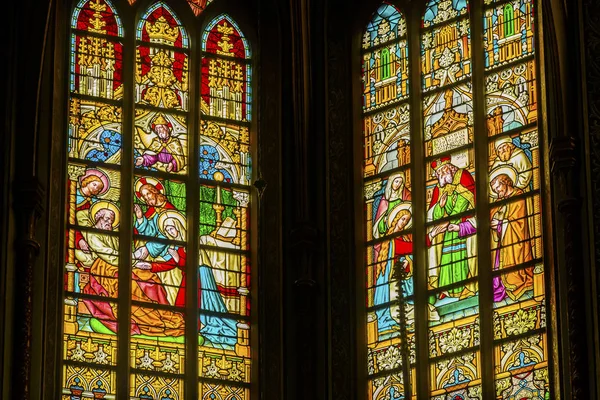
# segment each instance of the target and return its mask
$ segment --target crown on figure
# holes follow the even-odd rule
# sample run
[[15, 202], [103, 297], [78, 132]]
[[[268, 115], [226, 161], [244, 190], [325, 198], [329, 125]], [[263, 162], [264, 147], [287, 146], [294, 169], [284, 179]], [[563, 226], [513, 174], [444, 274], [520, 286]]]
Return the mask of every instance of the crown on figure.
[[159, 114], [152, 122], [152, 129], [154, 129], [156, 125], [167, 125], [172, 128], [172, 124], [167, 120], [163, 114]]
[[451, 162], [451, 158], [450, 156], [446, 156], [432, 161], [431, 164], [431, 168], [435, 171], [436, 171], [441, 167], [444, 165], [448, 164]]
[[151, 42], [155, 43], [168, 44], [172, 45], [176, 41], [179, 36], [179, 29], [177, 26], [171, 27], [167, 21], [164, 16], [161, 16], [153, 23], [148, 22], [146, 26], [146, 30], [149, 36]]

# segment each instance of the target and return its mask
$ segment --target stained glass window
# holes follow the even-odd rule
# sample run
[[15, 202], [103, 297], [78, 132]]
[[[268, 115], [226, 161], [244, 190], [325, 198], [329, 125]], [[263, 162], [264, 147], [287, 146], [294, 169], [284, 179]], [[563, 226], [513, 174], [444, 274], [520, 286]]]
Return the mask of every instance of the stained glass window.
[[[251, 381], [250, 311], [251, 241], [252, 121], [252, 64], [250, 46], [235, 21], [226, 13], [209, 21], [195, 20], [206, 29], [194, 38], [167, 2], [157, 1], [139, 10], [140, 19], [131, 22], [136, 47], [127, 49], [123, 43], [129, 43], [116, 7], [137, 7], [136, 1], [82, 0], [74, 9], [71, 27], [70, 80], [65, 246], [62, 399], [121, 398], [152, 400], [197, 398], [249, 400]], [[191, 2], [189, 21], [211, 2]], [[202, 59], [192, 60], [192, 41], [201, 43]]]
[[[363, 157], [366, 275], [367, 395], [371, 400], [421, 398], [438, 400], [461, 399], [550, 399], [549, 349], [546, 318], [542, 207], [543, 203], [542, 140], [537, 122], [537, 105], [534, 0], [486, 0], [476, 6], [465, 0], [430, 0], [424, 6], [421, 21], [405, 21], [401, 10], [391, 3], [383, 2], [367, 23], [362, 42]], [[409, 62], [420, 62], [419, 68], [413, 68]], [[421, 49], [407, 49], [416, 42]], [[410, 42], [411, 32], [420, 38]], [[408, 56], [419, 50], [419, 58]]]
[[[414, 327], [413, 256], [412, 208], [411, 195], [412, 187], [409, 114], [408, 91], [409, 83], [408, 54], [406, 21], [400, 11], [391, 4], [383, 3], [373, 15], [363, 36], [362, 74], [364, 123], [363, 127], [364, 153], [365, 206], [367, 222], [367, 315], [368, 377], [368, 392], [370, 400], [381, 397], [403, 398], [407, 392], [406, 382], [414, 378], [414, 358], [405, 352], [414, 352]], [[393, 275], [394, 263], [400, 263], [406, 273], [401, 278]], [[398, 306], [401, 296], [404, 300], [405, 308], [401, 311]]]

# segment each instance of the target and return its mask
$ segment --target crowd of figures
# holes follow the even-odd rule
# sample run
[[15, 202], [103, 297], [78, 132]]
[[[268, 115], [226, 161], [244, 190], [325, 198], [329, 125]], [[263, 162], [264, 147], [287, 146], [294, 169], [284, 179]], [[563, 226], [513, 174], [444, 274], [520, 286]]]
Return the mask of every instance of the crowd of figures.
[[[451, 157], [447, 156], [431, 161], [430, 168], [436, 180], [428, 202], [426, 221], [428, 225], [426, 232], [428, 288], [435, 291], [436, 295], [429, 296], [429, 318], [432, 322], [441, 320], [436, 307], [441, 303], [464, 300], [477, 295], [477, 283], [464, 283], [477, 276], [477, 244], [475, 240], [478, 225], [475, 217], [476, 197], [475, 182], [470, 170], [455, 165]], [[495, 157], [490, 164], [489, 181], [489, 194], [493, 202], [490, 213], [493, 270], [500, 270], [526, 264], [534, 259], [533, 198], [522, 195], [533, 189], [532, 152], [525, 146], [521, 147], [518, 140], [505, 136], [494, 141]], [[390, 301], [398, 297], [400, 290], [408, 304], [409, 320], [412, 320], [413, 273], [412, 206], [410, 189], [406, 187], [406, 177], [404, 172], [397, 172], [390, 175], [384, 183], [381, 190], [374, 195], [373, 217], [373, 237], [376, 241], [373, 253], [375, 277], [373, 307], [381, 306], [376, 311], [379, 332], [385, 332], [398, 327], [397, 315], [392, 316]], [[518, 301], [533, 286], [533, 268], [526, 268], [493, 277], [494, 302], [506, 300]], [[406, 271], [397, 291], [392, 283], [393, 266], [399, 264]], [[388, 236], [389, 240], [377, 241]]]
[[[185, 211], [178, 209], [164, 192], [164, 187], [158, 179], [147, 177], [137, 179], [135, 190], [137, 200], [133, 208], [135, 241], [132, 257], [131, 288], [131, 298], [133, 302], [147, 303], [148, 306], [132, 307], [131, 320], [131, 334], [157, 337], [179, 337], [184, 335], [184, 322], [183, 309], [186, 304], [186, 273], [195, 270], [188, 263], [186, 244], [188, 239]], [[76, 221], [79, 228], [76, 232], [74, 253], [80, 272], [78, 276], [86, 281], [74, 286], [86, 294], [114, 299], [118, 298], [119, 253], [119, 235], [110, 233], [118, 230], [120, 219], [120, 210], [117, 201], [102, 199], [111, 184], [107, 174], [99, 169], [87, 169], [84, 175], [80, 177], [76, 195]], [[198, 328], [206, 343], [216, 347], [233, 346], [236, 341], [236, 321], [227, 317], [228, 310], [214, 275], [212, 261], [216, 252], [201, 249], [200, 264], [196, 269], [199, 279], [198, 293], [199, 311]], [[94, 322], [91, 326], [98, 326], [98, 322], [112, 332], [116, 332], [117, 314], [115, 303], [97, 300], [93, 297], [83, 300]], [[220, 235], [220, 240], [233, 240], [232, 230], [226, 230], [225, 236]], [[151, 303], [173, 307], [152, 308]], [[229, 248], [235, 248], [235, 244], [229, 243]]]

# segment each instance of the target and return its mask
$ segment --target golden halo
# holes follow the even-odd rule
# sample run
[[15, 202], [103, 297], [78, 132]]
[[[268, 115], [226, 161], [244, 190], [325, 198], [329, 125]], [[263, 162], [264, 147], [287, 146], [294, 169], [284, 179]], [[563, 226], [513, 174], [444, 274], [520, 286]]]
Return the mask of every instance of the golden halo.
[[96, 196], [101, 196], [107, 192], [110, 188], [110, 179], [107, 174], [99, 169], [93, 168], [88, 168], [83, 175], [79, 177], [79, 184], [81, 187], [81, 182], [86, 178], [93, 175], [99, 178], [103, 185], [103, 189]]
[[119, 226], [120, 218], [120, 210], [118, 206], [112, 202], [106, 200], [102, 200], [93, 204], [90, 209], [89, 214], [90, 212], [90, 217], [93, 223], [95, 220], [94, 216], [97, 212], [102, 209], [107, 209], [112, 210], [115, 216], [114, 220], [112, 224], [113, 229], [115, 229]]
[[136, 180], [135, 185], [135, 194], [137, 198], [141, 200], [141, 196], [140, 189], [144, 184], [149, 184], [153, 186], [162, 194], [164, 194], [164, 187], [162, 183], [158, 179], [151, 177], [141, 177]]
[[388, 227], [390, 227], [394, 220], [397, 214], [402, 210], [408, 210], [410, 213], [411, 217], [409, 221], [405, 227], [404, 226], [403, 230], [409, 229], [411, 227], [412, 223], [412, 210], [411, 203], [409, 202], [401, 202], [396, 205], [389, 214], [388, 217], [387, 221]]
[[166, 237], [168, 237], [167, 233], [165, 232], [164, 223], [166, 219], [170, 218], [177, 219], [185, 229], [187, 227], [186, 220], [184, 215], [178, 211], [172, 210], [165, 210], [160, 213], [157, 220], [157, 225], [160, 232]]
[[[491, 184], [496, 177], [503, 174], [508, 176], [512, 181], [514, 186], [516, 187], [518, 175], [518, 173], [514, 167], [508, 164], [503, 164], [493, 169], [490, 173], [489, 179], [490, 189], [491, 189]], [[493, 190], [490, 190], [490, 196], [497, 199], [497, 194]]]

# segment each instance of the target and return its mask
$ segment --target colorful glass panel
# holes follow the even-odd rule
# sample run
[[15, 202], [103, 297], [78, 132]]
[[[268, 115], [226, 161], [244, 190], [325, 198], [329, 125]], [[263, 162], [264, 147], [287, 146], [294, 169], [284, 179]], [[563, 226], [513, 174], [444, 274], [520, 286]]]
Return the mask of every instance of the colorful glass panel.
[[64, 377], [63, 384], [63, 388], [61, 400], [70, 400], [80, 398], [85, 394], [89, 393], [96, 398], [114, 398], [116, 391], [116, 372], [112, 370], [98, 368], [94, 368], [78, 365], [64, 365], [62, 372]]
[[363, 110], [367, 111], [380, 108], [407, 98], [408, 94], [408, 54], [406, 36], [406, 23], [400, 12], [393, 6], [387, 3], [383, 3], [376, 12], [364, 33], [363, 40], [363, 64], [362, 68], [363, 82]]
[[434, 361], [430, 366], [431, 376], [436, 378], [431, 380], [431, 400], [452, 400], [456, 399], [467, 400], [483, 400], [481, 386], [481, 365], [479, 352], [468, 352], [449, 358]]
[[428, 298], [429, 342], [431, 399], [471, 399], [480, 396], [481, 373], [479, 343], [479, 287], [478, 282], [476, 197], [473, 106], [470, 26], [468, 16], [468, 3], [464, 0], [439, 1], [432, 0], [428, 3], [422, 22], [421, 50], [423, 103], [423, 137], [426, 173], [426, 251]]
[[432, 0], [428, 2], [423, 18], [422, 23], [422, 27], [430, 27], [434, 25], [443, 23], [449, 20], [457, 18], [468, 13], [469, 9], [468, 0]]
[[484, 51], [485, 67], [489, 69], [506, 64], [515, 60], [534, 55], [535, 50], [534, 17], [534, 11], [533, 0], [513, 0], [509, 2], [486, 0], [486, 4], [494, 4], [485, 10], [484, 23]]
[[[122, 136], [123, 106], [123, 27], [109, 0], [82, 0], [76, 7], [72, 17], [68, 145], [67, 218], [64, 286], [65, 290], [63, 400], [82, 397], [113, 398], [125, 388], [116, 388], [116, 372], [124, 367], [117, 359], [117, 336], [129, 334], [129, 397], [137, 399], [183, 399], [186, 370], [186, 324], [197, 325], [199, 389], [202, 397], [249, 399], [251, 374], [250, 327], [251, 297], [250, 185], [253, 179], [250, 126], [252, 103], [250, 48], [237, 24], [224, 13], [211, 21], [202, 36], [202, 61], [195, 72], [201, 93], [198, 141], [188, 139], [190, 38], [176, 15], [163, 1], [151, 4], [138, 22], [136, 32], [133, 121], [133, 184], [121, 185]], [[130, 296], [130, 327], [117, 335], [117, 304], [123, 296]], [[197, 253], [188, 257], [188, 208], [198, 219]], [[195, 271], [191, 278], [198, 301], [197, 311], [188, 313], [186, 274]], [[132, 194], [131, 226], [121, 230], [123, 204], [121, 198]], [[132, 229], [131, 257], [120, 253], [120, 236]], [[198, 15], [212, 0], [188, 0], [193, 10]], [[189, 187], [199, 191], [200, 201], [189, 205]], [[190, 167], [190, 142], [195, 143], [194, 157], [199, 156], [198, 165]], [[198, 167], [200, 173], [191, 184], [188, 170]], [[122, 293], [125, 279], [129, 279], [130, 293]], [[130, 277], [118, 271], [131, 268]]]
[[536, 264], [510, 272], [494, 274], [494, 339], [503, 339], [513, 336], [518, 336], [533, 331], [543, 330], [546, 326], [546, 313], [544, 287], [544, 269], [542, 264]]
[[[483, 18], [483, 36], [471, 38], [469, 3], [465, 0], [429, 0], [421, 23], [421, 74], [424, 159], [414, 164], [409, 121], [409, 95], [404, 77], [396, 82], [393, 77], [396, 66], [409, 76], [405, 43], [406, 25], [393, 5], [383, 2], [364, 31], [362, 45], [363, 165], [366, 235], [368, 397], [375, 399], [406, 398], [409, 375], [416, 385], [415, 374], [405, 372], [413, 362], [414, 318], [413, 288], [418, 285], [427, 287], [427, 331], [430, 396], [434, 400], [483, 399], [492, 382], [481, 382], [494, 368], [497, 398], [551, 399], [549, 386], [542, 206], [541, 142], [537, 125], [537, 97], [533, 0], [485, 0], [482, 12], [474, 18]], [[423, 244], [413, 239], [412, 211], [424, 212], [426, 281], [417, 274], [413, 277], [413, 254], [419, 254]], [[471, 39], [483, 52], [484, 82], [472, 82]], [[412, 181], [411, 171], [425, 168], [425, 201], [419, 205], [411, 203], [411, 189], [424, 183]], [[485, 124], [476, 128], [488, 132], [475, 137], [474, 100], [485, 105]], [[480, 349], [480, 323], [483, 328], [494, 327], [494, 348]], [[489, 207], [490, 217], [482, 216], [476, 201], [476, 176], [483, 191], [477, 200]], [[488, 243], [480, 243], [476, 226], [486, 225], [489, 217], [490, 235]], [[493, 304], [482, 304], [478, 291], [483, 286], [492, 290]], [[485, 99], [474, 99], [473, 89], [478, 84], [484, 87]], [[393, 60], [399, 42], [402, 48], [401, 59]], [[487, 167], [476, 171], [476, 165], [487, 162]], [[480, 263], [492, 270], [480, 272]], [[390, 276], [395, 265], [399, 273]]]
[[[404, 378], [402, 373], [396, 373], [394, 374], [386, 375], [380, 378], [369, 380], [368, 385], [368, 399], [371, 400], [398, 399], [404, 399], [403, 394], [405, 391]], [[415, 387], [416, 384], [414, 370], [411, 370], [410, 376], [412, 386]], [[416, 396], [412, 396], [411, 399], [416, 399]], [[383, 357], [390, 356], [387, 354]]]
[[[428, 29], [422, 33], [421, 51], [422, 65], [422, 83], [424, 91], [440, 88], [452, 83], [468, 79], [472, 74], [471, 58], [471, 45], [470, 26], [467, 18]], [[448, 7], [450, 2], [446, 1], [439, 6]]]
[[466, 85], [459, 85], [441, 92], [425, 97], [423, 107], [426, 156], [442, 156], [453, 150], [463, 148], [473, 143], [473, 121], [472, 98], [470, 87]]
[[189, 103], [188, 70], [188, 56], [184, 53], [152, 46], [138, 45], [137, 50], [138, 67], [136, 71], [136, 102], [150, 106], [178, 110], [187, 111]]
[[199, 158], [199, 242], [197, 271], [198, 313], [198, 358], [200, 398], [224, 398], [249, 399], [251, 372], [250, 323], [251, 308], [250, 201], [251, 197], [252, 165], [250, 126], [251, 112], [251, 85], [250, 50], [241, 31], [235, 22], [227, 15], [219, 15], [209, 23], [203, 34], [200, 92], [201, 110], [199, 145], [197, 149]]
[[199, 151], [199, 168], [200, 178], [230, 184], [250, 185], [252, 176], [249, 127], [245, 125], [239, 125], [235, 123], [207, 120], [201, 121], [201, 131]]
[[213, 1], [211, 0], [187, 0], [189, 5], [196, 16], [200, 15], [204, 9]]
[[366, 50], [406, 36], [406, 22], [402, 15], [396, 7], [384, 1], [373, 15], [363, 35], [362, 49]]
[[248, 191], [239, 189], [229, 188], [225, 186], [202, 185], [200, 189], [200, 234], [208, 236], [200, 241], [201, 245], [221, 247], [225, 244], [219, 244], [208, 238], [210, 236], [216, 239], [225, 241], [230, 244], [224, 247], [233, 247], [242, 250], [249, 250], [249, 228], [250, 224], [249, 201], [250, 195]]
[[245, 122], [249, 121], [251, 117], [251, 67], [248, 61], [250, 57], [250, 48], [236, 23], [228, 15], [220, 15], [210, 22], [203, 36], [202, 49], [204, 53], [202, 61], [201, 110], [204, 115]]
[[489, 135], [493, 136], [505, 132], [521, 129], [528, 126], [535, 126], [537, 119], [537, 89], [535, 77], [535, 64], [533, 60], [517, 64], [505, 69], [495, 70], [486, 77], [487, 117], [487, 130]]
[[188, 35], [176, 16], [166, 4], [158, 2], [150, 6], [138, 24], [136, 53], [135, 128], [133, 135], [133, 156], [136, 173], [133, 182], [133, 205], [132, 220], [133, 228], [131, 290], [131, 325], [130, 354], [132, 371], [130, 388], [132, 396], [144, 398], [184, 399], [183, 376], [186, 364], [186, 280], [188, 268], [188, 193], [186, 189], [189, 166], [188, 117], [189, 104]]
[[178, 378], [140, 373], [139, 374], [131, 375], [130, 383], [131, 391], [131, 399], [150, 400], [184, 400], [184, 385], [183, 380]]
[[87, 36], [80, 34], [72, 34], [72, 46], [74, 50], [71, 54], [71, 91], [78, 94], [103, 98], [113, 100], [119, 100], [123, 97], [122, 84], [122, 61], [123, 53], [122, 44], [107, 37]]
[[496, 393], [499, 398], [510, 399], [514, 398], [541, 399], [551, 399], [548, 366], [548, 342], [546, 334], [537, 334], [505, 342], [495, 348], [496, 365], [495, 369], [496, 383]]
[[223, 399], [250, 400], [250, 389], [244, 386], [226, 385], [218, 384], [213, 382], [209, 383], [199, 383], [199, 398], [204, 399]]
[[213, 19], [207, 26], [202, 37], [202, 51], [211, 54], [232, 57], [249, 59], [251, 56], [251, 50], [237, 23], [226, 14], [223, 14]]
[[[185, 370], [185, 327], [184, 314], [167, 308], [149, 307], [144, 307], [134, 304], [131, 309], [131, 358], [132, 362], [131, 369], [150, 374], [154, 372], [166, 374], [183, 374]], [[147, 296], [152, 290], [156, 291], [159, 287], [150, 288], [139, 280], [136, 287], [132, 288], [133, 300], [138, 300], [137, 296]], [[136, 281], [131, 284], [136, 285]]]
[[189, 47], [189, 39], [186, 31], [175, 14], [164, 2], [157, 2], [149, 8], [139, 21], [136, 33], [137, 40], [142, 42], [169, 46], [181, 49]]
[[117, 344], [117, 311], [119, 256], [119, 226], [121, 222], [121, 174], [118, 168], [121, 162], [122, 150], [123, 47], [121, 43], [123, 28], [112, 4], [107, 0], [82, 0], [75, 8], [72, 19], [70, 40], [69, 99], [68, 130], [66, 143], [68, 152], [66, 191], [66, 214], [64, 284], [62, 398], [67, 399], [90, 395], [101, 398], [114, 396], [116, 392]]
[[183, 115], [158, 111], [139, 107], [136, 111], [134, 142], [134, 158], [135, 166], [139, 169], [164, 172], [182, 175], [186, 175], [188, 170], [188, 137], [187, 118]]
[[487, 128], [489, 138], [489, 192], [490, 200], [491, 254], [493, 270], [494, 316], [494, 335], [496, 343], [494, 357], [497, 395], [503, 398], [524, 397], [544, 399], [551, 398], [548, 374], [546, 306], [543, 258], [543, 223], [542, 219], [540, 138], [537, 126], [537, 101], [536, 66], [534, 58], [535, 28], [533, 19], [534, 5], [532, 0], [488, 1], [484, 13], [484, 35], [486, 78]]
[[404, 166], [411, 162], [410, 143], [409, 105], [406, 103], [399, 105], [374, 114], [370, 114], [364, 117], [363, 123], [364, 151], [364, 164], [363, 171], [364, 177], [376, 175], [388, 170]]
[[[161, 240], [167, 240], [185, 242], [187, 237], [186, 232], [173, 233], [177, 230], [180, 231], [187, 226], [186, 217], [186, 186], [184, 182], [156, 178], [149, 176], [136, 176], [134, 184], [134, 234], [138, 237], [150, 238], [155, 237]], [[148, 248], [148, 254], [155, 257], [167, 248], [163, 246], [158, 249]], [[175, 223], [176, 230], [169, 229]]]
[[93, 162], [99, 162], [111, 164], [120, 164], [121, 160], [122, 134], [122, 107], [97, 101], [72, 97], [70, 103], [68, 133], [68, 157]]
[[97, 34], [112, 36], [123, 36], [123, 28], [120, 19], [116, 13], [114, 8], [109, 0], [81, 0], [77, 5], [74, 11], [71, 25], [73, 29], [83, 31], [91, 32]]
[[364, 196], [366, 227], [366, 295], [367, 313], [368, 399], [403, 398], [412, 392], [411, 399], [415, 399], [416, 377], [414, 371], [416, 349], [415, 338], [413, 275], [413, 249], [411, 183], [410, 118], [408, 99], [408, 53], [406, 36], [407, 30], [405, 19], [398, 9], [384, 1], [373, 15], [364, 32], [362, 61], [363, 101]]

